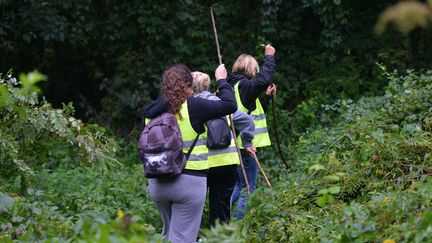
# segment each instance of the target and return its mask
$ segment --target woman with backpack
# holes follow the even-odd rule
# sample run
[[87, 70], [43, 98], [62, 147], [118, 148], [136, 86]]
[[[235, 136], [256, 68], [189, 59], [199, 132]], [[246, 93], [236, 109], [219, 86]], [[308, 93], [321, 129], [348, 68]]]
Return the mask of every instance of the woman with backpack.
[[147, 118], [155, 118], [166, 112], [176, 114], [177, 120], [183, 140], [183, 146], [185, 154], [192, 147], [192, 151], [181, 174], [167, 178], [148, 178], [149, 195], [156, 206], [163, 221], [163, 234], [166, 239], [175, 243], [180, 242], [190, 243], [196, 241], [200, 225], [206, 194], [206, 184], [208, 168], [207, 151], [205, 143], [206, 134], [204, 124], [209, 120], [224, 116], [235, 112], [237, 108], [233, 88], [226, 82], [227, 73], [224, 65], [220, 65], [215, 71], [215, 75], [220, 93], [220, 100], [209, 100], [193, 96], [191, 71], [184, 64], [176, 64], [166, 69], [162, 75], [161, 84], [161, 98], [144, 108], [143, 115]]
[[[275, 95], [276, 91], [276, 85], [269, 83], [276, 70], [274, 56], [275, 52], [275, 48], [268, 44], [265, 48], [265, 54], [264, 63], [260, 71], [258, 63], [252, 55], [244, 54], [240, 55], [233, 65], [232, 74], [228, 77], [228, 81], [234, 88], [238, 109], [250, 115], [254, 122], [255, 128], [253, 143], [257, 149], [271, 145], [263, 106], [259, 98], [264, 92], [269, 96]], [[244, 211], [247, 209], [246, 204], [246, 196], [243, 190], [246, 186], [242, 172], [239, 168], [237, 171], [237, 181], [231, 199], [231, 206], [238, 200], [237, 207], [235, 211], [235, 219], [242, 219], [244, 215]], [[243, 149], [241, 151], [243, 164], [246, 171], [251, 193], [255, 190], [257, 172], [258, 168], [254, 156]], [[268, 100], [262, 103], [268, 104]]]
[[[234, 137], [231, 131], [228, 123], [229, 119], [226, 117], [221, 117], [207, 122], [208, 135], [207, 146], [209, 150], [209, 154], [208, 158], [209, 164], [209, 171], [207, 179], [207, 186], [209, 190], [209, 216], [210, 226], [214, 226], [217, 220], [221, 223], [229, 223], [231, 211], [230, 200], [236, 181], [237, 167], [240, 163]], [[254, 153], [255, 149], [252, 144], [252, 140], [254, 136], [254, 125], [252, 120], [248, 114], [238, 110], [232, 115], [235, 128], [243, 146], [248, 151]], [[192, 72], [193, 82], [192, 88], [194, 92], [194, 96], [210, 100], [220, 100], [219, 97], [209, 92], [210, 84], [210, 79], [209, 75], [201, 72]], [[211, 134], [215, 134], [215, 138], [211, 138]]]

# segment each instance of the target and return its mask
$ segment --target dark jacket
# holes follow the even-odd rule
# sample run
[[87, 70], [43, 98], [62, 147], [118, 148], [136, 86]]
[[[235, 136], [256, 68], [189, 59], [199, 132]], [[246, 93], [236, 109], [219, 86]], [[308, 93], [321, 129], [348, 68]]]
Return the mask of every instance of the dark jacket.
[[[237, 109], [237, 106], [233, 88], [229, 85], [225, 79], [222, 79], [217, 82], [220, 95], [220, 100], [209, 100], [197, 97], [190, 97], [187, 101], [190, 121], [193, 129], [200, 134], [206, 131], [204, 125], [207, 121], [234, 113]], [[141, 112], [142, 119], [149, 118], [153, 118], [163, 113], [168, 111], [169, 104], [163, 97], [159, 97], [156, 101], [144, 107]], [[192, 175], [206, 177], [208, 170], [197, 171], [195, 170], [189, 170], [185, 169], [182, 173]]]
[[[232, 114], [233, 121], [237, 136], [240, 136], [242, 143], [243, 147], [248, 147], [252, 146], [252, 141], [254, 137], [255, 127], [253, 121], [251, 117], [245, 113], [237, 109], [237, 111]], [[210, 100], [219, 100], [221, 99], [217, 96], [213, 94], [208, 91], [204, 91], [200, 93], [195, 95], [195, 97], [201, 97]]]
[[276, 66], [274, 56], [265, 56], [264, 61], [259, 73], [252, 79], [248, 79], [244, 73], [236, 72], [229, 75], [228, 79], [228, 83], [233, 86], [239, 82], [239, 88], [240, 98], [243, 105], [250, 111], [256, 110], [256, 105], [255, 101], [267, 88], [270, 84], [270, 81], [274, 74], [276, 70]]
[[[237, 110], [237, 106], [233, 89], [227, 82], [225, 79], [222, 79], [217, 82], [219, 91], [219, 96], [220, 100], [209, 100], [198, 97], [193, 97], [188, 98], [188, 107], [191, 124], [194, 130], [198, 133], [202, 133], [205, 131], [204, 124], [206, 122], [209, 120], [228, 115], [235, 112]], [[156, 101], [148, 105], [144, 106], [142, 113], [143, 118], [153, 118], [167, 111], [168, 111], [168, 103], [163, 97], [159, 97]]]

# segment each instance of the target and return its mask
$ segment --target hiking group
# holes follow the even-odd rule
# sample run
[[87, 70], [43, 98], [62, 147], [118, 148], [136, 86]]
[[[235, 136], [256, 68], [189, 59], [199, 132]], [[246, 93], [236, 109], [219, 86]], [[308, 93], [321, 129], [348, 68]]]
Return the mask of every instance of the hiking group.
[[264, 63], [260, 68], [255, 58], [247, 54], [239, 55], [232, 68], [232, 73], [228, 75], [224, 65], [220, 64], [214, 72], [217, 83], [217, 92], [213, 94], [209, 91], [211, 82], [209, 75], [201, 72], [191, 72], [185, 64], [176, 64], [169, 67], [162, 73], [160, 96], [157, 100], [144, 107], [142, 114], [146, 121], [146, 125], [140, 137], [139, 146], [139, 157], [144, 166], [145, 175], [148, 179], [148, 188], [149, 194], [157, 209], [163, 222], [163, 236], [168, 240], [174, 242], [196, 242], [201, 223], [207, 191], [209, 192], [209, 225], [214, 226], [216, 222], [229, 223], [232, 207], [237, 203], [234, 215], [239, 221], [247, 209], [246, 201], [249, 193], [254, 192], [258, 167], [256, 157], [257, 149], [271, 145], [267, 129], [265, 110], [271, 98], [276, 92], [276, 86], [270, 82], [275, 72], [274, 46], [266, 45]]

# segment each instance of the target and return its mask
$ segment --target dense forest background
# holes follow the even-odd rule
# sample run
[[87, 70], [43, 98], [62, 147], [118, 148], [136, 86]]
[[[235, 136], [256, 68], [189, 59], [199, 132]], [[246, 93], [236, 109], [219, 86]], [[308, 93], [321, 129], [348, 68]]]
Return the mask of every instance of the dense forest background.
[[237, 55], [247, 52], [261, 59], [263, 51], [260, 44], [271, 43], [277, 48], [277, 75], [274, 82], [279, 85], [279, 97], [277, 101], [280, 111], [287, 112], [283, 130], [291, 130], [291, 134], [301, 133], [307, 128], [327, 121], [320, 113], [322, 103], [332, 103], [341, 98], [357, 99], [363, 95], [379, 94], [387, 81], [380, 77], [375, 62], [384, 63], [389, 69], [426, 68], [431, 66], [432, 50], [427, 46], [432, 36], [431, 31], [417, 30], [406, 36], [389, 29], [385, 34], [379, 36], [374, 33], [374, 26], [380, 13], [395, 1], [349, 1], [345, 0], [253, 1], [145, 1], [141, 0], [121, 1], [104, 1], [70, 0], [60, 1], [2, 0], [0, 6], [0, 67], [3, 74], [11, 68], [17, 73], [38, 69], [50, 78], [42, 86], [44, 96], [58, 108], [64, 102], [73, 101], [79, 118], [111, 127], [117, 135], [126, 136], [134, 126], [139, 109], [157, 95], [159, 79], [163, 69], [170, 64], [180, 62], [185, 63], [193, 70], [200, 70], [212, 74], [217, 64], [217, 58], [208, 7], [213, 4], [224, 61], [229, 70]]

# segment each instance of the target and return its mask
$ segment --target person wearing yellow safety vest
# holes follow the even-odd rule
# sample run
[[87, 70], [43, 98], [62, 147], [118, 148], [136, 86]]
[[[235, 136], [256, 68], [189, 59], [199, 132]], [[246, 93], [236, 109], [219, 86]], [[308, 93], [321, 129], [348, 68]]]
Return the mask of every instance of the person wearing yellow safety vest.
[[218, 88], [221, 94], [219, 101], [212, 101], [192, 96], [192, 80], [191, 72], [184, 64], [176, 64], [166, 69], [162, 75], [161, 84], [161, 97], [156, 101], [144, 107], [142, 116], [152, 119], [166, 112], [176, 114], [178, 123], [183, 141], [183, 152], [187, 152], [194, 142], [197, 135], [199, 136], [182, 173], [172, 178], [148, 178], [148, 188], [150, 197], [158, 210], [163, 222], [163, 234], [166, 240], [173, 242], [195, 242], [198, 234], [206, 195], [206, 180], [208, 169], [208, 151], [206, 147], [206, 135], [204, 123], [212, 119], [230, 114], [236, 111], [237, 107], [233, 90], [226, 80], [227, 73], [224, 65], [220, 65], [215, 72]]
[[[214, 226], [217, 220], [221, 223], [229, 223], [231, 211], [230, 202], [230, 198], [234, 188], [236, 181], [237, 166], [240, 164], [240, 161], [235, 143], [233, 134], [231, 132], [231, 143], [227, 148], [215, 149], [209, 149], [209, 154], [208, 158], [209, 164], [209, 171], [207, 179], [207, 184], [209, 191], [209, 218], [210, 226]], [[246, 148], [254, 150], [252, 143], [255, 128], [251, 117], [242, 111], [237, 110], [232, 116], [235, 127], [243, 144]], [[210, 76], [201, 72], [192, 72], [193, 80], [192, 88], [194, 92], [194, 96], [210, 100], [220, 100], [220, 98], [208, 91], [210, 87]]]
[[[267, 128], [267, 124], [263, 106], [259, 98], [264, 91], [268, 95], [274, 95], [276, 92], [276, 85], [271, 85], [270, 81], [275, 72], [276, 66], [274, 56], [275, 52], [275, 48], [268, 44], [265, 48], [265, 54], [264, 63], [260, 70], [259, 66], [255, 58], [247, 54], [243, 54], [239, 56], [233, 65], [232, 72], [228, 78], [228, 82], [234, 87], [238, 109], [250, 115], [254, 122], [255, 128], [255, 135], [253, 141], [254, 147], [259, 148], [272, 145], [271, 144]], [[231, 199], [231, 206], [238, 200], [237, 207], [235, 211], [235, 219], [242, 219], [244, 215], [244, 211], [247, 209], [246, 204], [246, 196], [244, 191], [246, 184], [240, 169], [237, 170], [237, 181]], [[258, 170], [256, 162], [253, 156], [242, 148], [242, 160], [247, 176], [251, 193], [255, 190], [257, 172]]]

